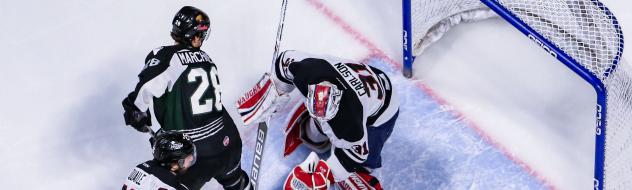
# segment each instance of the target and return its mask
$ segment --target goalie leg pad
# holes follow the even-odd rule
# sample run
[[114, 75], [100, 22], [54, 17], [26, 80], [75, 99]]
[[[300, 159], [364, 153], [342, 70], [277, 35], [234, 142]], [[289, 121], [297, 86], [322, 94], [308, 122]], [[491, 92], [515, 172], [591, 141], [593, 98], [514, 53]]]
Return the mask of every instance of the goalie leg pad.
[[365, 172], [355, 172], [346, 179], [342, 181], [335, 183], [338, 188], [338, 189], [347, 190], [383, 190], [379, 181], [377, 178]]

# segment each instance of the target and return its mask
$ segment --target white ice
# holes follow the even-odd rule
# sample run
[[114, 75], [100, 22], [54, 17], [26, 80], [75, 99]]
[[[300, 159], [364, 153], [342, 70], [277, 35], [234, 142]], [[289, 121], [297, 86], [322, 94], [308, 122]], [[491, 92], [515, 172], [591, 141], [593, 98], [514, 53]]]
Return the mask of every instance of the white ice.
[[[168, 35], [173, 14], [183, 5], [194, 5], [208, 12], [212, 20], [212, 32], [204, 47], [218, 65], [225, 105], [234, 116], [235, 110], [231, 103], [269, 69], [280, 4], [279, 0], [187, 1], [82, 1], [78, 0], [48, 1], [0, 1], [0, 14], [3, 66], [0, 70], [0, 153], [0, 162], [5, 163], [0, 182], [4, 189], [118, 189], [132, 167], [151, 157], [146, 135], [124, 126], [120, 102], [134, 86], [145, 56], [152, 48], [173, 43]], [[543, 188], [540, 183], [465, 126], [461, 118], [451, 118], [444, 113], [452, 109], [458, 110], [517, 158], [522, 160], [560, 189], [589, 189], [592, 181], [593, 124], [595, 96], [590, 86], [546, 54], [502, 20], [497, 19], [457, 27], [420, 57], [415, 65], [416, 77], [453, 106], [440, 106], [410, 82], [397, 75], [398, 86], [412, 102], [404, 102], [402, 109], [410, 109], [398, 125], [401, 133], [390, 140], [384, 168], [376, 172], [390, 189], [404, 189], [404, 185], [415, 184], [422, 189], [476, 189], [507, 188], [534, 189]], [[282, 49], [296, 49], [360, 60], [366, 58], [370, 51], [306, 1], [290, 1]], [[339, 1], [327, 0], [324, 4], [394, 60], [401, 60], [401, 9], [399, 1], [357, 0]], [[286, 160], [275, 159], [275, 147], [279, 147], [279, 128], [271, 128], [269, 141], [263, 167], [271, 167], [269, 177], [278, 179], [307, 153], [303, 149]], [[602, 0], [611, 8], [622, 24], [625, 35], [631, 37], [632, 14], [629, 1]], [[243, 155], [245, 162], [252, 157], [252, 128], [242, 127], [242, 137], [246, 142]], [[421, 156], [406, 158], [395, 153], [407, 153], [409, 147]], [[282, 181], [267, 181], [269, 187], [278, 186]], [[372, 60], [371, 64], [385, 66], [384, 61]], [[212, 183], [206, 189], [217, 189], [216, 184]]]

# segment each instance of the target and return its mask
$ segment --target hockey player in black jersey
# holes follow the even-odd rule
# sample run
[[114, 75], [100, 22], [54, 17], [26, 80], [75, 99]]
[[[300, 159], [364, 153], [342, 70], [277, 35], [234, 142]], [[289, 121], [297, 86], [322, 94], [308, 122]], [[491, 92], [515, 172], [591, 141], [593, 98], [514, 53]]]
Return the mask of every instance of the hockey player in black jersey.
[[195, 146], [189, 137], [178, 132], [164, 132], [157, 136], [153, 148], [153, 155], [154, 159], [145, 162], [136, 166], [128, 176], [121, 190], [188, 190], [188, 188], [179, 181], [178, 176], [184, 174], [196, 161], [196, 150]]
[[196, 164], [180, 177], [182, 183], [191, 189], [199, 189], [207, 182], [214, 178], [226, 189], [251, 189], [247, 173], [241, 169], [240, 164], [242, 144], [236, 125], [222, 104], [219, 78], [216, 65], [206, 53], [200, 49], [210, 30], [210, 19], [203, 11], [187, 5], [177, 12], [172, 22], [171, 37], [175, 40], [176, 45], [159, 47], [150, 52], [145, 61], [145, 66], [139, 75], [139, 81], [134, 91], [129, 94], [123, 101], [125, 123], [142, 132], [148, 132], [146, 127], [151, 125], [149, 106], [153, 102], [153, 111], [162, 131], [174, 131], [181, 132], [191, 137], [197, 148], [198, 158]]
[[[326, 161], [321, 159], [314, 153], [310, 154], [307, 160], [293, 169], [284, 184], [284, 189], [299, 189], [305, 186], [316, 189], [324, 189], [331, 185], [335, 185], [341, 189], [381, 189], [379, 182], [371, 173], [374, 169], [381, 167], [381, 151], [385, 142], [389, 137], [394, 127], [399, 111], [399, 103], [393, 91], [389, 77], [383, 72], [373, 67], [333, 57], [313, 55], [296, 51], [286, 51], [281, 53], [273, 65], [272, 80], [280, 96], [290, 93], [293, 89], [298, 89], [305, 99], [292, 112], [286, 131], [288, 142], [296, 139], [316, 152], [331, 151], [331, 155]], [[292, 152], [291, 148], [286, 147], [286, 155]]]

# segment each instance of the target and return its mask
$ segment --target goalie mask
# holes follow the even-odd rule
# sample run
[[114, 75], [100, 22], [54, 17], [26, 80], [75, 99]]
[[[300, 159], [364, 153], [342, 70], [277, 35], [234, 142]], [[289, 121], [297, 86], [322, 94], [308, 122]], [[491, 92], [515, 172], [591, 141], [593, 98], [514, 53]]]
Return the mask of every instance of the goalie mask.
[[337, 86], [327, 81], [324, 81], [317, 84], [308, 85], [308, 90], [307, 99], [305, 103], [308, 111], [311, 116], [321, 121], [328, 121], [332, 119], [336, 115], [342, 96], [342, 91], [337, 88]]

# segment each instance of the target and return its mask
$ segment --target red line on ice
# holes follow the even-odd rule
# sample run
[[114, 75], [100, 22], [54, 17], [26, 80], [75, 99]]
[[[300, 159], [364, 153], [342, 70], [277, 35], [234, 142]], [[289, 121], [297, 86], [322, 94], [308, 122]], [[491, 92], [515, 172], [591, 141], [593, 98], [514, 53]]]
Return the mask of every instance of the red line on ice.
[[[356, 30], [349, 24], [318, 0], [306, 0], [309, 4], [319, 11], [365, 47], [370, 50], [370, 54], [361, 61], [366, 62], [368, 59], [377, 58], [384, 60], [401, 71], [402, 68], [401, 63], [392, 59], [360, 32]], [[494, 139], [475, 123], [466, 117], [462, 112], [455, 109], [450, 109], [451, 112], [455, 117], [460, 118], [479, 135], [480, 135], [482, 139], [498, 149], [503, 154], [518, 165], [522, 167], [526, 172], [542, 182], [548, 189], [558, 189], [549, 180], [539, 173], [526, 163], [512, 154], [507, 148], [496, 141]], [[426, 93], [433, 99], [440, 104], [452, 107], [447, 101], [439, 96], [439, 95], [426, 85], [419, 81], [415, 82], [419, 88]]]

